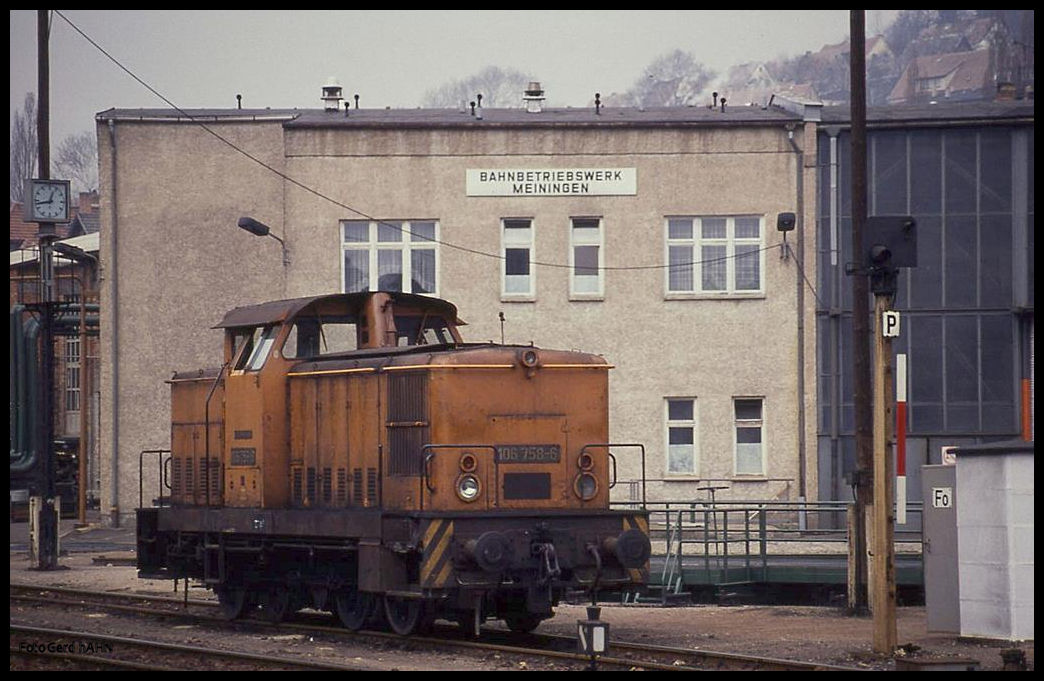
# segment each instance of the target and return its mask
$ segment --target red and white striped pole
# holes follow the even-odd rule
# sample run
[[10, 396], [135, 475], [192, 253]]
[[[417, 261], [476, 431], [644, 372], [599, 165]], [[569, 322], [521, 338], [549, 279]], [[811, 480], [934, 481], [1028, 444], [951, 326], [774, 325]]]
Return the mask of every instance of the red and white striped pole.
[[903, 354], [896, 354], [896, 495], [896, 524], [906, 524], [906, 503], [907, 499], [906, 482], [906, 439], [907, 367], [907, 356]]

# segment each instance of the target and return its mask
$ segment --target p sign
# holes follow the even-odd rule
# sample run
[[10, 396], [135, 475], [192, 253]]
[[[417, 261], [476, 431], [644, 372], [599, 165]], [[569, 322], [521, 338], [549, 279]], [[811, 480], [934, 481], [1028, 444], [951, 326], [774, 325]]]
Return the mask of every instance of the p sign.
[[883, 337], [890, 338], [898, 337], [900, 334], [900, 314], [896, 311], [887, 310], [882, 313], [882, 333]]
[[953, 504], [953, 491], [951, 487], [933, 487], [931, 491], [932, 495], [931, 501], [933, 508], [951, 508]]

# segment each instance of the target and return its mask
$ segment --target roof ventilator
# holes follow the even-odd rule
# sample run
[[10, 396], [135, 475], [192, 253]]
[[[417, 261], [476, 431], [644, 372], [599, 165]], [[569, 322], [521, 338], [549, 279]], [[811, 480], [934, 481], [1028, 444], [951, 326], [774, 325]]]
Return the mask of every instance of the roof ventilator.
[[530, 113], [540, 113], [542, 110], [542, 106], [545, 98], [544, 91], [538, 81], [531, 81], [526, 89], [522, 98], [525, 103], [526, 110]]
[[342, 97], [342, 88], [338, 82], [334, 77], [330, 77], [322, 88], [322, 99], [324, 103], [324, 107], [326, 111], [338, 111], [340, 108], [340, 104]]

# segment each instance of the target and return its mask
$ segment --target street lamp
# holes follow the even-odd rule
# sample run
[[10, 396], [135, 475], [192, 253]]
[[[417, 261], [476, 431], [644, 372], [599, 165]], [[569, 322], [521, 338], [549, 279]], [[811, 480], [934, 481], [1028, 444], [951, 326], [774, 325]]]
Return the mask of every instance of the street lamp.
[[271, 233], [268, 226], [250, 217], [240, 217], [237, 223], [239, 227], [257, 236], [269, 236], [277, 240], [281, 245], [283, 256], [283, 267], [289, 266], [290, 262], [288, 250], [283, 239]]

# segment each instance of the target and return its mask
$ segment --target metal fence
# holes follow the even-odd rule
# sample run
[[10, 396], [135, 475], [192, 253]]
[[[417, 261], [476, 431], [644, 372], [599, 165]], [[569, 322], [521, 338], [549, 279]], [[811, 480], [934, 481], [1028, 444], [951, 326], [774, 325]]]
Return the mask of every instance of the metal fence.
[[[679, 593], [683, 580], [682, 567], [685, 560], [707, 574], [714, 573], [726, 578], [731, 574], [751, 575], [766, 572], [770, 556], [795, 556], [848, 554], [849, 546], [848, 528], [851, 503], [843, 501], [675, 501], [647, 502], [646, 507], [650, 514], [649, 525], [654, 555], [663, 557], [659, 583], [667, 590]], [[897, 532], [894, 541], [920, 552], [921, 532]], [[907, 515], [921, 515], [922, 503], [914, 502], [907, 505]], [[620, 502], [612, 506], [634, 508], [634, 502]]]

